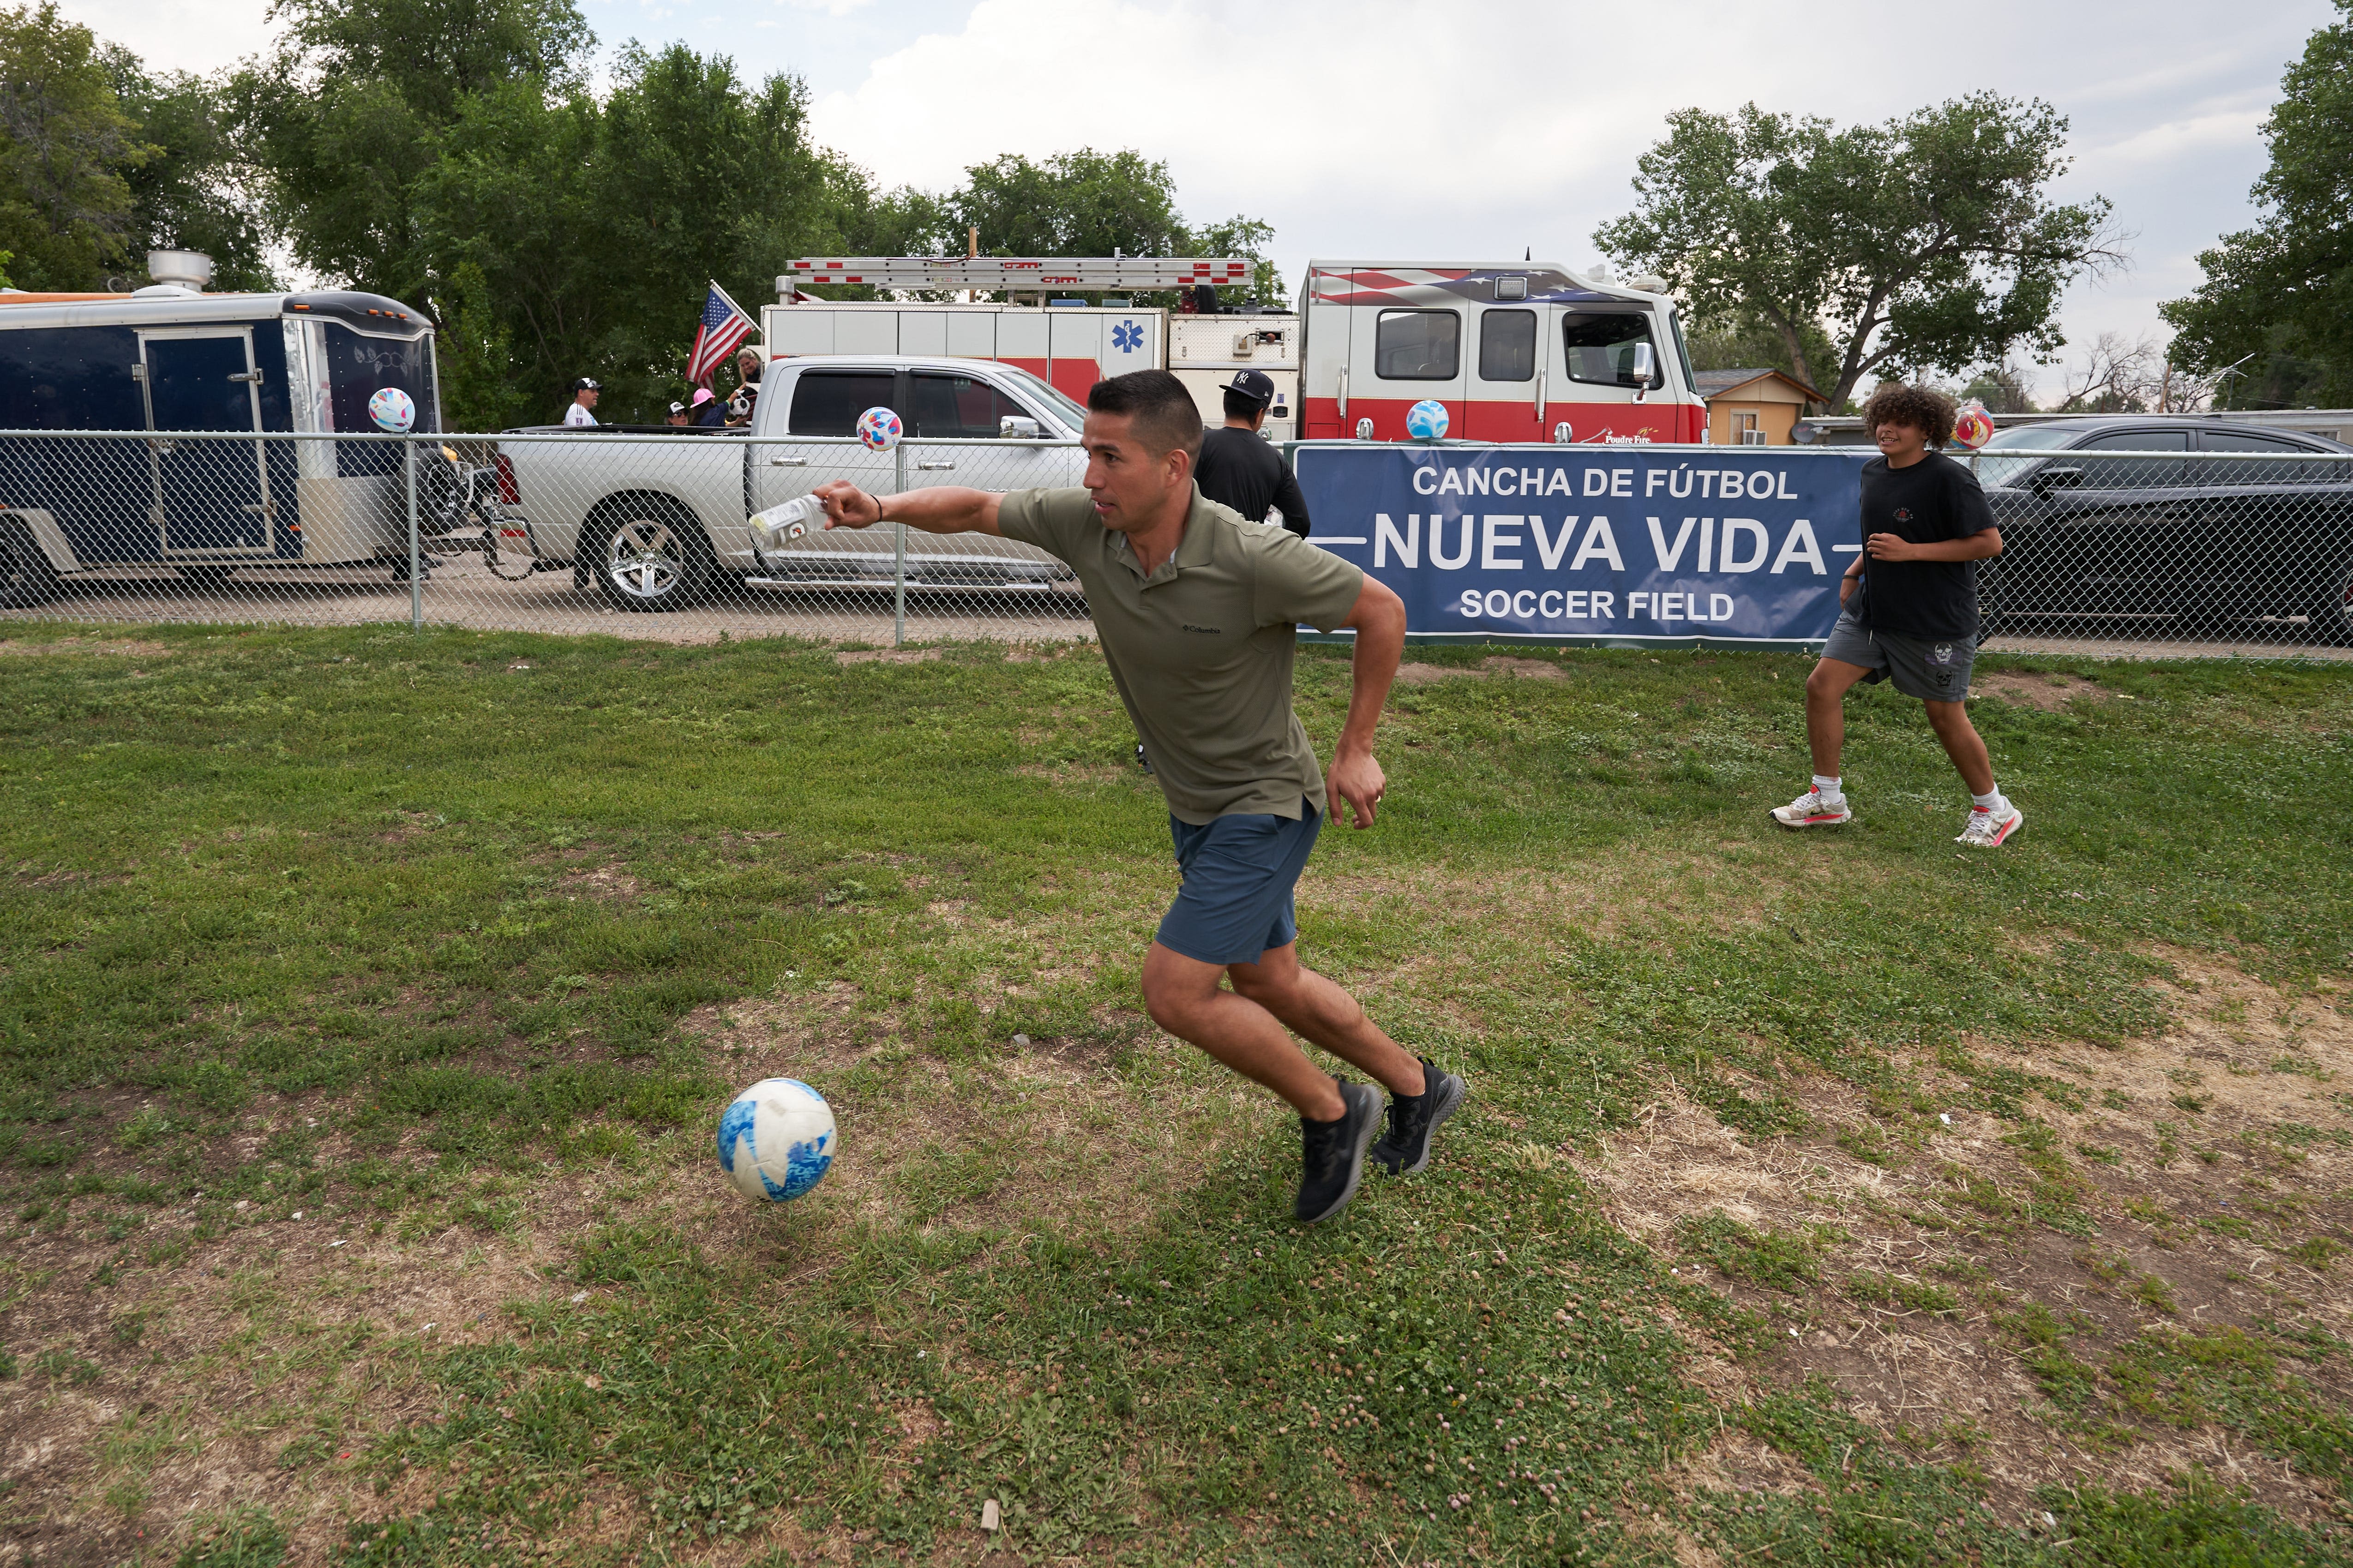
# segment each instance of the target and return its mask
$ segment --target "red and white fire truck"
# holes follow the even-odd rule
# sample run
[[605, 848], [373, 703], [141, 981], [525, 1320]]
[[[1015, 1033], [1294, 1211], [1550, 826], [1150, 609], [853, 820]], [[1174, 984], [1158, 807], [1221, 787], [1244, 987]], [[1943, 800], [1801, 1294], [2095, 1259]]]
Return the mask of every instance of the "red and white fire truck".
[[[1264, 369], [1277, 386], [1270, 437], [1408, 439], [1407, 411], [1427, 400], [1447, 407], [1449, 437], [1485, 441], [1694, 442], [1706, 439], [1705, 407], [1694, 388], [1672, 301], [1661, 291], [1591, 280], [1548, 263], [1311, 261], [1299, 313], [1172, 311], [1055, 299], [1055, 290], [1142, 293], [1182, 289], [1202, 301], [1248, 278], [1248, 263], [1234, 258], [801, 258], [776, 279], [780, 302], [762, 313], [770, 354], [927, 354], [1006, 361], [1082, 401], [1095, 380], [1133, 370], [1167, 367], [1187, 382], [1210, 424], [1221, 417], [1218, 387], [1240, 367]], [[892, 291], [1003, 296], [973, 303], [825, 301], [805, 292], [810, 283], [864, 284]]]
[[1431, 399], [1446, 406], [1451, 438], [1503, 442], [1697, 442], [1705, 439], [1706, 410], [1695, 389], [1672, 301], [1662, 293], [1590, 281], [1551, 264], [1312, 261], [1305, 286], [1301, 436], [1307, 438], [1407, 439], [1407, 413], [1417, 403]]

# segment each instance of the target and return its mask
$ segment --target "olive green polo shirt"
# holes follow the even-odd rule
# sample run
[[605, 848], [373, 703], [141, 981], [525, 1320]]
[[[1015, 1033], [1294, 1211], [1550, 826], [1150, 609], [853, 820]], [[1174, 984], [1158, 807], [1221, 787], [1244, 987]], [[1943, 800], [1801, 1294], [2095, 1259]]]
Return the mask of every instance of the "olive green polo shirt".
[[1173, 555], [1147, 576], [1124, 533], [1103, 527], [1083, 489], [1034, 489], [1005, 495], [997, 520], [1002, 535], [1036, 546], [1072, 566], [1082, 584], [1114, 682], [1176, 818], [1197, 826], [1226, 815], [1261, 814], [1298, 819], [1304, 801], [1328, 810], [1322, 770], [1293, 707], [1293, 671], [1299, 623], [1330, 632], [1350, 616], [1361, 592], [1364, 572], [1280, 528], [1247, 521], [1229, 509], [1204, 499], [1196, 488], [1182, 539]]

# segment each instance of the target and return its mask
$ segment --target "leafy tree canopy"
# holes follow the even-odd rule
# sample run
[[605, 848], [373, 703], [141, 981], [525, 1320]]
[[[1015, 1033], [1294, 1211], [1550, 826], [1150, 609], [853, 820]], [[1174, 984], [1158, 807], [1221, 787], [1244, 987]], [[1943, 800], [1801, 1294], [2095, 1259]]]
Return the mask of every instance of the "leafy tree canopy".
[[101, 288], [107, 270], [125, 264], [132, 228], [133, 195], [125, 174], [147, 160], [153, 151], [139, 139], [137, 123], [124, 111], [90, 30], [62, 20], [51, 0], [37, 8], [0, 9], [0, 247], [13, 253], [11, 274], [17, 286], [37, 290], [80, 290]]
[[[1937, 370], [1955, 374], [2023, 350], [2047, 357], [2063, 343], [2055, 316], [2062, 291], [2073, 278], [2119, 258], [2105, 232], [2108, 202], [2054, 203], [2046, 190], [2065, 169], [2065, 120], [2047, 104], [1978, 93], [1877, 125], [1838, 130], [1827, 120], [1767, 113], [1752, 104], [1729, 116], [1691, 108], [1669, 116], [1670, 135], [1639, 160], [1636, 210], [1598, 230], [1596, 242], [1624, 268], [1664, 276], [1703, 329], [1736, 331], [1762, 326], [1783, 340], [1787, 367], [1844, 406], [1861, 379]], [[1808, 339], [1818, 331], [1828, 338], [1829, 363]]]
[[2252, 192], [2262, 212], [2256, 226], [2227, 237], [2198, 258], [2206, 279], [2195, 293], [2162, 306], [2161, 315], [2179, 331], [2171, 351], [2181, 363], [2209, 374], [2245, 362], [2217, 401], [2236, 408], [2353, 402], [2353, 0], [2337, 0], [2341, 20], [2316, 31], [2283, 80], [2283, 96], [2263, 126], [2271, 163]]

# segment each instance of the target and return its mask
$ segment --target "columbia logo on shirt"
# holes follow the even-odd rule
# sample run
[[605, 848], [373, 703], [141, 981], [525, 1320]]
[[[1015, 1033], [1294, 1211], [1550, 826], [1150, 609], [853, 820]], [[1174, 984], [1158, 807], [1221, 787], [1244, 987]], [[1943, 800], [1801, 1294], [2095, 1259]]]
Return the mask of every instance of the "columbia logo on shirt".
[[1180, 625], [1183, 632], [1213, 635], [1222, 635], [1222, 629], [1198, 626], [1187, 623]]

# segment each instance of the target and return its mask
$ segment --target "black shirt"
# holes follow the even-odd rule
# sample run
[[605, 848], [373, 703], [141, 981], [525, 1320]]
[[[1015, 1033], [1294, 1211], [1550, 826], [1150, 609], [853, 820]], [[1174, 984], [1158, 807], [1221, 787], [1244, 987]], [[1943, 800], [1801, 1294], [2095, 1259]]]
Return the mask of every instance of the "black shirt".
[[1205, 498], [1229, 507], [1250, 521], [1264, 522], [1270, 503], [1282, 510], [1284, 529], [1303, 539], [1309, 535], [1310, 520], [1294, 475], [1277, 451], [1255, 432], [1227, 426], [1206, 431], [1194, 478]]
[[[1913, 543], [1940, 542], [1970, 537], [1997, 524], [1975, 476], [1956, 460], [1933, 451], [1907, 468], [1892, 468], [1883, 456], [1867, 462], [1861, 473], [1862, 534], [1893, 533]], [[1861, 585], [1847, 606], [1863, 626], [1912, 637], [1963, 637], [1974, 636], [1978, 626], [1977, 562], [1874, 561], [1865, 554]]]

